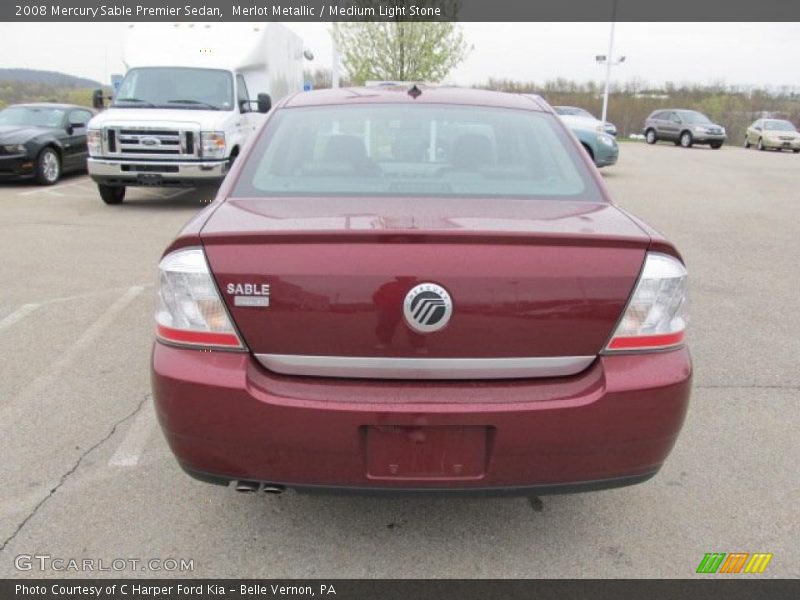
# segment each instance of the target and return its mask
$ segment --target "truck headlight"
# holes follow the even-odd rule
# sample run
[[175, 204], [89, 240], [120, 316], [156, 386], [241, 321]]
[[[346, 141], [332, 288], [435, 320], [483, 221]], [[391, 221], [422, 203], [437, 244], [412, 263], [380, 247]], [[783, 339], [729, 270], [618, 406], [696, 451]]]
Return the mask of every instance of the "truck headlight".
[[96, 129], [89, 129], [87, 132], [87, 143], [88, 151], [90, 156], [102, 156], [102, 134], [100, 130]]
[[26, 154], [27, 150], [24, 144], [12, 144], [10, 145], [3, 145], [2, 148], [4, 153], [13, 155], [20, 154]]
[[220, 131], [212, 131], [208, 132], [201, 132], [200, 136], [201, 140], [201, 156], [204, 158], [224, 158], [226, 149], [225, 133]]

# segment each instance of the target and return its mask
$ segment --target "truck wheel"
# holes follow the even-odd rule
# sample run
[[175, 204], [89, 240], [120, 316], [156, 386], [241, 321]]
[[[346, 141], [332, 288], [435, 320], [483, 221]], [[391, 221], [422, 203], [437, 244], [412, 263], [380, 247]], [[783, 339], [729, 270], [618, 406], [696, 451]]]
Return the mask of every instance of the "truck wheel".
[[657, 142], [657, 138], [654, 130], [649, 128], [646, 132], [645, 137], [647, 143], [652, 145], [656, 143]]
[[61, 162], [58, 154], [53, 148], [47, 147], [39, 154], [37, 159], [36, 172], [36, 181], [41, 185], [52, 185], [56, 183], [60, 177], [61, 173]]
[[98, 184], [98, 189], [103, 202], [108, 205], [112, 205], [121, 204], [124, 200], [126, 189], [124, 186], [114, 186]]

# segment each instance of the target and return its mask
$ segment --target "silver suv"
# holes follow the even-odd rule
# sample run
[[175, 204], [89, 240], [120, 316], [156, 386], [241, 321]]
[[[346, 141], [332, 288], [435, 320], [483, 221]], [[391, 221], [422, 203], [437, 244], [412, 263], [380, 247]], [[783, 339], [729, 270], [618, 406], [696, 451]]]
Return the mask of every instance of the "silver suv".
[[726, 133], [724, 127], [714, 123], [703, 114], [694, 110], [674, 109], [656, 110], [645, 120], [644, 133], [647, 143], [654, 144], [660, 140], [670, 141], [685, 148], [689, 148], [695, 144], [707, 144], [714, 149], [721, 148], [726, 139]]

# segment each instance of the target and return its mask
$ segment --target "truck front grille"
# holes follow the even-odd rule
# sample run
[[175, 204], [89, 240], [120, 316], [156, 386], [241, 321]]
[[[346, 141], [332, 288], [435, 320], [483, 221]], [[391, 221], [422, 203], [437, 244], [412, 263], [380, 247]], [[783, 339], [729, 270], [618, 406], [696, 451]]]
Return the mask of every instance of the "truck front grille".
[[154, 128], [143, 126], [111, 126], [106, 128], [105, 135], [107, 154], [132, 158], [149, 159], [184, 159], [197, 157], [196, 132], [191, 130], [181, 129]]

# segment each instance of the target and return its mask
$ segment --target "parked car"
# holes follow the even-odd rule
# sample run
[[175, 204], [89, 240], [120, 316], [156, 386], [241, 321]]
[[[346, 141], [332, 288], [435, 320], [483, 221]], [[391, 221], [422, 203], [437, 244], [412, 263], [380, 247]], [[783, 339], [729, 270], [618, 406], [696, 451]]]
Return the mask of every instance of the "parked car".
[[578, 139], [595, 164], [599, 168], [613, 165], [617, 162], [619, 154], [619, 147], [615, 138], [604, 131], [599, 121], [592, 122], [584, 117], [558, 113], [561, 119]]
[[[685, 341], [686, 269], [676, 248], [651, 228], [613, 203], [603, 181], [559, 118], [546, 103], [536, 98], [481, 90], [414, 86], [409, 88], [331, 89], [293, 95], [277, 104], [251, 144], [244, 149], [213, 203], [193, 218], [166, 249], [160, 264], [151, 379], [159, 422], [181, 467], [196, 478], [246, 491], [281, 492], [286, 488], [541, 494], [600, 489], [642, 482], [657, 472], [673, 446], [687, 411], [693, 367]], [[407, 151], [422, 136], [428, 152]]]
[[579, 107], [565, 106], [554, 106], [553, 108], [557, 114], [563, 116], [580, 117], [585, 119], [589, 119], [601, 125], [605, 133], [615, 137], [617, 136], [617, 128], [613, 123], [607, 122], [603, 122], [598, 119], [588, 111]]
[[86, 125], [95, 113], [86, 107], [66, 104], [49, 103], [15, 104], [0, 111], [0, 179], [35, 179], [40, 185], [54, 185], [64, 172], [87, 170], [87, 154]]
[[744, 147], [748, 148], [752, 145], [756, 145], [759, 150], [774, 149], [780, 151], [787, 148], [795, 153], [800, 153], [800, 134], [792, 123], [786, 120], [774, 119], [759, 119], [750, 125], [746, 131]]
[[705, 144], [714, 149], [720, 149], [726, 140], [726, 132], [724, 127], [713, 122], [703, 114], [694, 110], [674, 109], [654, 111], [645, 121], [644, 130], [645, 139], [649, 145], [662, 140], [670, 141], [685, 148], [689, 148], [696, 144]]

